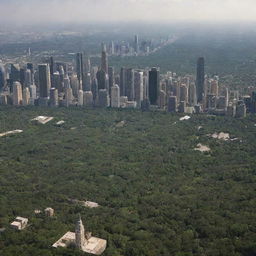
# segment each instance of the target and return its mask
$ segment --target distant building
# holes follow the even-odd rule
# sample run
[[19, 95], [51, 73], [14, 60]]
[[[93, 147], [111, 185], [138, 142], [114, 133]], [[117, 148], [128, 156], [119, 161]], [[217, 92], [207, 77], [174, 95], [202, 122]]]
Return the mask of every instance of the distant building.
[[139, 71], [135, 71], [134, 74], [134, 92], [135, 96], [134, 98], [137, 103], [137, 107], [139, 108], [141, 107], [141, 103], [143, 99], [143, 72]]
[[58, 89], [54, 88], [51, 88], [50, 91], [50, 106], [53, 107], [57, 107], [59, 105], [58, 94]]
[[177, 97], [175, 96], [170, 96], [168, 100], [168, 112], [176, 112], [177, 110]]
[[148, 82], [149, 88], [149, 96], [150, 104], [153, 105], [157, 105], [157, 103], [159, 92], [159, 82], [160, 84], [159, 77], [159, 69], [155, 68], [152, 68], [149, 72], [149, 78]]
[[47, 64], [40, 64], [38, 65], [39, 79], [39, 94], [40, 98], [48, 98], [51, 86], [50, 81], [50, 74], [49, 65]]
[[108, 73], [108, 58], [106, 50], [106, 46], [104, 45], [102, 45], [102, 49], [101, 60], [101, 68], [107, 75]]
[[84, 106], [88, 107], [92, 107], [93, 105], [93, 95], [91, 91], [85, 91], [83, 97], [83, 102]]
[[5, 87], [6, 83], [6, 72], [4, 67], [1, 63], [0, 66], [0, 91]]
[[109, 107], [110, 103], [108, 92], [106, 89], [100, 89], [99, 92], [99, 101], [98, 103], [99, 107]]
[[201, 57], [197, 60], [197, 71], [196, 82], [197, 98], [197, 102], [201, 103], [203, 101], [204, 91], [205, 74], [205, 70], [204, 66], [205, 64], [204, 59], [205, 58]]

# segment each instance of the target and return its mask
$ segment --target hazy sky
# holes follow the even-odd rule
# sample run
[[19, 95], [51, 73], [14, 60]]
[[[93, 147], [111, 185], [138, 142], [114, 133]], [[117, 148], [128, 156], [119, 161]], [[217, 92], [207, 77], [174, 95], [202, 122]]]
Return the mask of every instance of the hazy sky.
[[104, 21], [129, 21], [134, 20], [157, 21], [188, 20], [192, 19], [195, 20], [256, 20], [256, 0], [27, 0], [23, 1], [19, 0], [0, 0], [0, 22], [12, 22], [25, 23], [29, 22], [36, 23], [40, 22], [44, 23], [49, 22], [69, 22]]

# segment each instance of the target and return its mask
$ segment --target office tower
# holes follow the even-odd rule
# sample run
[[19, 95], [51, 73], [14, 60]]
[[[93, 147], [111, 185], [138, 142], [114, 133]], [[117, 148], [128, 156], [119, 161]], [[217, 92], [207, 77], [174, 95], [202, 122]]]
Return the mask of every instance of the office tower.
[[0, 66], [0, 91], [5, 87], [6, 83], [6, 72], [4, 67], [1, 63]]
[[62, 88], [62, 84], [60, 80], [60, 75], [58, 71], [56, 71], [55, 73], [54, 71], [52, 82], [53, 80], [53, 84], [51, 84], [51, 87], [54, 88], [58, 89], [58, 91], [61, 91], [65, 88]]
[[104, 46], [106, 45], [102, 46], [102, 50], [101, 61], [101, 68], [104, 72], [105, 71], [106, 74], [108, 74], [108, 59], [106, 50], [106, 46]]
[[157, 103], [159, 92], [159, 69], [155, 68], [152, 68], [149, 72], [149, 96], [150, 104], [153, 105], [157, 105]]
[[30, 92], [30, 96], [34, 101], [37, 97], [37, 90], [36, 85], [32, 84], [31, 84], [29, 88]]
[[112, 41], [109, 46], [109, 53], [110, 55], [114, 55], [115, 53], [115, 46], [113, 41]]
[[137, 103], [137, 107], [139, 108], [141, 107], [141, 103], [143, 99], [143, 72], [139, 71], [135, 71], [134, 74], [134, 92], [135, 96], [134, 98]]
[[87, 74], [91, 72], [91, 62], [89, 57], [85, 57], [84, 66], [84, 73]]
[[92, 107], [93, 105], [93, 95], [91, 91], [85, 91], [83, 95], [83, 105], [87, 107]]
[[129, 101], [133, 101], [134, 99], [134, 70], [132, 68], [128, 68], [127, 70], [126, 68], [125, 77], [125, 96], [127, 96]]
[[11, 82], [19, 81], [20, 83], [20, 66], [17, 64], [11, 64], [11, 68], [10, 79], [13, 81]]
[[25, 83], [25, 68], [20, 68], [20, 81], [22, 85], [23, 87]]
[[50, 67], [50, 74], [52, 77], [55, 71], [55, 65], [53, 57], [50, 57], [49, 63]]
[[197, 60], [197, 71], [196, 82], [197, 100], [198, 103], [202, 103], [203, 102], [204, 92], [205, 74], [204, 65], [204, 59], [205, 58], [201, 57]]
[[165, 109], [166, 105], [167, 94], [166, 93], [164, 90], [160, 90], [159, 95], [159, 108], [161, 109]]
[[69, 86], [69, 88], [65, 88], [65, 99], [64, 103], [67, 108], [69, 106], [72, 105], [73, 101], [73, 95], [72, 90]]
[[139, 39], [138, 35], [135, 35], [134, 48], [135, 51], [138, 55], [139, 51]]
[[94, 78], [92, 81], [92, 89], [93, 97], [94, 105], [97, 105], [98, 97], [98, 83], [97, 78]]
[[126, 68], [122, 67], [120, 71], [120, 94], [121, 96], [125, 96], [125, 82], [126, 72]]
[[143, 81], [143, 97], [144, 101], [146, 98], [147, 100], [149, 96], [148, 91], [148, 73], [146, 72], [144, 72]]
[[75, 230], [75, 240], [76, 246], [79, 250], [83, 250], [84, 246], [86, 242], [85, 237], [85, 231], [84, 226], [82, 222], [81, 218], [79, 215], [79, 220], [77, 222]]
[[150, 104], [149, 99], [143, 99], [143, 101], [141, 103], [141, 107], [142, 111], [149, 111], [150, 109]]
[[111, 107], [114, 108], [119, 108], [120, 106], [120, 89], [118, 85], [115, 85], [111, 87]]
[[226, 104], [226, 108], [229, 104], [229, 89], [227, 88], [225, 88], [225, 92]]
[[100, 89], [99, 92], [99, 98], [98, 103], [99, 107], [109, 107], [109, 98], [108, 91], [105, 89]]
[[70, 80], [67, 74], [66, 74], [63, 81], [64, 83], [64, 89], [71, 88], [70, 81]]
[[32, 83], [32, 81], [31, 70], [29, 69], [28, 68], [25, 72], [25, 84], [24, 82], [25, 87], [28, 87], [29, 88]]
[[39, 94], [40, 98], [48, 98], [49, 96], [50, 86], [51, 88], [50, 79], [50, 74], [49, 65], [47, 64], [40, 64], [38, 65], [39, 79]]
[[98, 71], [99, 70], [97, 66], [93, 66], [91, 69], [91, 75], [92, 81], [95, 77], [96, 79], [96, 75]]
[[185, 84], [181, 84], [180, 89], [180, 101], [185, 101], [183, 102], [188, 103], [188, 88]]
[[218, 96], [219, 92], [219, 90], [218, 81], [216, 80], [212, 80], [210, 83], [210, 94], [214, 94], [214, 95]]
[[91, 77], [90, 73], [86, 73], [87, 74], [84, 74], [83, 89], [83, 91], [91, 91]]
[[78, 95], [78, 106], [83, 106], [84, 105], [83, 102], [84, 94], [83, 90], [79, 90]]
[[[111, 89], [115, 84], [115, 78], [114, 71], [114, 67], [109, 67], [108, 69], [109, 83], [109, 87], [110, 91]], [[109, 93], [110, 95], [110, 92]]]
[[82, 84], [84, 71], [83, 62], [83, 54], [81, 53], [77, 53], [76, 56], [76, 71], [78, 79], [80, 84]]
[[28, 87], [25, 87], [23, 90], [22, 101], [22, 105], [25, 106], [29, 105], [30, 101], [30, 91]]
[[[60, 77], [60, 82], [64, 84], [65, 72], [64, 68], [61, 64], [58, 68], [59, 73]], [[65, 88], [63, 84], [62, 88]]]
[[126, 106], [127, 101], [128, 103], [128, 97], [126, 96], [120, 96], [120, 106], [121, 108], [125, 108]]
[[236, 114], [235, 116], [239, 118], [243, 118], [246, 117], [246, 107], [243, 101], [241, 100], [240, 99], [237, 103], [236, 108]]
[[105, 71], [103, 70], [99, 70], [96, 75], [98, 83], [98, 87], [99, 91], [101, 89], [108, 89], [108, 77]]
[[168, 100], [168, 112], [176, 112], [177, 110], [177, 97], [175, 96], [170, 96]]
[[180, 85], [178, 81], [174, 81], [172, 85], [172, 89], [173, 95], [177, 97], [177, 105], [180, 99]]
[[78, 97], [78, 93], [80, 89], [79, 84], [79, 83], [78, 79], [76, 75], [72, 74], [72, 76], [70, 78], [70, 82], [74, 97], [78, 98], [76, 97]]
[[23, 99], [22, 92], [22, 87], [20, 82], [14, 82], [13, 85], [13, 105], [18, 106], [22, 104], [22, 97]]
[[34, 68], [32, 63], [27, 63], [27, 70], [28, 68], [31, 72], [31, 83], [34, 84]]
[[58, 93], [58, 89], [56, 88], [51, 88], [50, 91], [50, 106], [53, 107], [57, 107], [59, 104]]
[[188, 98], [190, 106], [195, 106], [197, 104], [196, 95], [196, 87], [195, 83], [190, 83], [189, 88], [189, 96]]
[[216, 96], [212, 94], [208, 94], [207, 96], [206, 94], [206, 109], [215, 109], [217, 104], [217, 98]]

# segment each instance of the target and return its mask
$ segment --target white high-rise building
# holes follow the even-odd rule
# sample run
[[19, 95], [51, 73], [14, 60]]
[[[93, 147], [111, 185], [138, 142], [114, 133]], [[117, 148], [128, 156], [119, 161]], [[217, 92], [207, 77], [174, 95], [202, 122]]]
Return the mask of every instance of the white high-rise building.
[[83, 106], [83, 102], [84, 94], [83, 90], [79, 90], [78, 95], [78, 106]]
[[65, 91], [65, 105], [67, 108], [70, 104], [71, 106], [73, 101], [73, 96], [72, 89], [70, 88], [66, 88]]
[[14, 82], [13, 87], [13, 105], [18, 106], [22, 104], [22, 87], [20, 83], [21, 82]]
[[24, 82], [25, 86], [26, 87], [30, 87], [30, 86], [32, 83], [32, 79], [31, 70], [29, 69], [28, 68], [25, 72], [25, 84]]
[[134, 88], [135, 96], [135, 100], [137, 103], [137, 107], [141, 108], [141, 103], [143, 99], [143, 95], [144, 93], [143, 88], [144, 90], [143, 83], [143, 72], [137, 71], [135, 71], [134, 74]]
[[51, 88], [50, 93], [50, 106], [53, 107], [57, 107], [59, 105], [58, 98], [58, 89], [54, 88]]
[[113, 85], [115, 86], [111, 87], [111, 107], [114, 108], [119, 108], [120, 106], [120, 89], [118, 85]]
[[29, 105], [30, 101], [30, 91], [28, 87], [25, 87], [23, 90], [23, 97], [22, 102], [23, 106], [25, 106]]
[[84, 226], [82, 222], [81, 218], [79, 215], [79, 220], [77, 222], [75, 232], [75, 241], [76, 247], [80, 250], [84, 250], [84, 246], [86, 245], [85, 232]]

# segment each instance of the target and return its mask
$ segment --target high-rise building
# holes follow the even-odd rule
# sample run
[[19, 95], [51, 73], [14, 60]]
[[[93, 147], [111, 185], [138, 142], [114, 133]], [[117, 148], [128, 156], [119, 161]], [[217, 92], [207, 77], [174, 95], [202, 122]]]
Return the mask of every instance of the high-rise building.
[[78, 79], [80, 84], [82, 84], [84, 71], [84, 67], [82, 66], [84, 66], [83, 61], [83, 54], [81, 53], [77, 53], [76, 56], [76, 71]]
[[22, 100], [22, 105], [25, 106], [29, 105], [30, 101], [30, 91], [28, 87], [26, 87], [23, 89]]
[[30, 90], [30, 97], [34, 103], [34, 99], [35, 101], [37, 97], [37, 90], [36, 85], [32, 84], [31, 84], [29, 88]]
[[25, 72], [25, 84], [24, 82], [25, 87], [30, 87], [31, 83], [32, 85], [32, 81], [31, 70], [29, 69], [28, 68]]
[[120, 71], [120, 94], [121, 96], [125, 96], [125, 82], [126, 72], [126, 68], [122, 67]]
[[137, 107], [139, 108], [141, 107], [141, 103], [143, 99], [143, 72], [139, 71], [135, 71], [134, 74], [134, 92], [135, 96], [134, 98], [137, 103]]
[[181, 84], [180, 89], [180, 101], [185, 101], [183, 102], [188, 103], [188, 88], [186, 84]]
[[48, 98], [49, 96], [50, 86], [51, 88], [50, 79], [50, 74], [49, 65], [47, 64], [40, 64], [38, 65], [39, 79], [39, 94], [40, 98]]
[[98, 87], [99, 91], [101, 89], [107, 89], [108, 91], [108, 77], [105, 71], [101, 69], [101, 70], [98, 71], [96, 75], [98, 83]]
[[177, 110], [177, 97], [175, 96], [170, 96], [168, 100], [168, 112], [176, 112]]
[[149, 72], [149, 96], [150, 104], [153, 105], [157, 105], [157, 102], [159, 94], [159, 69], [155, 68], [152, 68]]
[[62, 84], [60, 79], [60, 75], [58, 71], [56, 71], [55, 73], [54, 71], [52, 82], [53, 80], [53, 84], [51, 84], [51, 87], [54, 88], [58, 89], [58, 91], [62, 92], [64, 88], [62, 88]]
[[68, 87], [70, 88], [65, 88], [65, 99], [64, 103], [67, 108], [69, 106], [72, 105], [73, 101], [73, 97], [72, 88]]
[[164, 90], [160, 90], [159, 97], [159, 108], [161, 109], [165, 109], [166, 105], [166, 101], [167, 95], [165, 91]]
[[119, 108], [120, 106], [120, 90], [118, 85], [115, 85], [111, 87], [111, 107], [115, 108]]
[[78, 106], [83, 106], [83, 102], [84, 94], [83, 90], [79, 90], [78, 95]]
[[101, 68], [104, 72], [105, 71], [106, 74], [108, 74], [108, 58], [106, 50], [106, 46], [104, 46], [106, 45], [102, 46], [102, 50], [101, 61]]
[[6, 83], [6, 72], [4, 67], [1, 63], [0, 66], [0, 91], [5, 87]]
[[195, 106], [197, 104], [196, 99], [196, 88], [195, 83], [190, 83], [189, 88], [189, 102], [190, 106]]
[[19, 81], [20, 83], [20, 66], [17, 64], [11, 64], [11, 68], [10, 79], [13, 81], [11, 82]]
[[[112, 86], [113, 87], [115, 84], [115, 80], [114, 67], [109, 66], [108, 69], [109, 83], [109, 87], [110, 91]], [[109, 93], [110, 95], [110, 92]]]
[[98, 103], [99, 107], [109, 107], [110, 103], [108, 92], [106, 89], [100, 89], [99, 92], [99, 98]]
[[58, 89], [54, 88], [51, 88], [50, 91], [50, 106], [53, 107], [57, 107], [59, 105], [58, 94]]
[[134, 69], [130, 68], [128, 68], [127, 70], [126, 68], [125, 77], [125, 96], [127, 96], [129, 101], [133, 101], [134, 99]]
[[203, 56], [202, 58], [201, 56], [197, 61], [197, 70], [196, 83], [197, 97], [197, 101], [198, 103], [202, 103], [203, 102], [204, 92], [205, 74], [205, 70], [204, 65], [205, 65]]
[[139, 39], [138, 35], [135, 35], [134, 46], [134, 50], [138, 55], [139, 51]]
[[93, 97], [94, 105], [97, 105], [98, 97], [98, 82], [97, 78], [94, 78], [92, 81], [92, 89]]
[[85, 91], [83, 97], [83, 105], [87, 107], [92, 107], [93, 105], [93, 95], [91, 91]]
[[17, 81], [13, 83], [13, 105], [18, 106], [22, 104], [23, 95], [22, 94], [22, 86], [20, 82]]
[[90, 73], [86, 73], [87, 74], [84, 74], [83, 89], [85, 91], [91, 91], [91, 77]]

